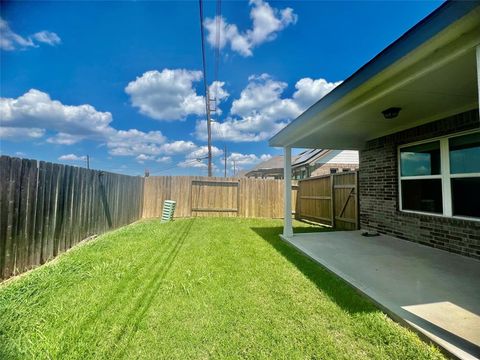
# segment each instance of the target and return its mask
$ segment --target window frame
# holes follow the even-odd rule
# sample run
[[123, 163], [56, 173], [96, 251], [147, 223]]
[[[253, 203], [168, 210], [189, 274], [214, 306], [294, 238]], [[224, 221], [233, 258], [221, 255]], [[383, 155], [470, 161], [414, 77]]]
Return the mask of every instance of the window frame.
[[[450, 174], [450, 162], [449, 139], [474, 133], [480, 133], [480, 129], [475, 129], [444, 136], [430, 138], [415, 142], [403, 144], [397, 147], [397, 174], [398, 188], [399, 210], [401, 212], [456, 219], [474, 221], [480, 222], [480, 218], [464, 216], [453, 215], [453, 209], [451, 189], [451, 178], [459, 178], [480, 177], [480, 172], [472, 173], [468, 173]], [[442, 192], [442, 214], [421, 211], [415, 210], [403, 209], [402, 188], [402, 180], [421, 180], [423, 179], [440, 179]], [[439, 141], [440, 145], [440, 175], [401, 176], [401, 149], [412, 146], [433, 142]]]

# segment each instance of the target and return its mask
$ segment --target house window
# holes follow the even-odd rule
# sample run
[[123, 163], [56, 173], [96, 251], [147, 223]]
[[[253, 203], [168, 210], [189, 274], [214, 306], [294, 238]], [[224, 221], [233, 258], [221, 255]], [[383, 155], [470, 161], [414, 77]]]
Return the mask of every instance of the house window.
[[440, 170], [440, 140], [428, 143], [400, 148], [401, 185], [402, 197], [402, 209], [407, 210], [435, 213], [442, 214], [442, 190]]
[[429, 141], [413, 145], [404, 145], [399, 148], [399, 164], [400, 210], [436, 214], [446, 216], [480, 218], [480, 208], [478, 200], [480, 196], [480, 131], [468, 134], [452, 136]]
[[449, 149], [449, 160], [451, 179], [452, 213], [455, 216], [468, 216], [480, 218], [480, 132], [474, 133], [449, 139], [448, 145]]
[[330, 174], [334, 174], [337, 173], [337, 169], [335, 168], [330, 168]]

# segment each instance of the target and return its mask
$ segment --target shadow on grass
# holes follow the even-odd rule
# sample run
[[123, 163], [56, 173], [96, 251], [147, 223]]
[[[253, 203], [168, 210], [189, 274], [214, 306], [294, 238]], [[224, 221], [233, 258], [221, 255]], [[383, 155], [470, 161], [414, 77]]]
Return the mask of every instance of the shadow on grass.
[[[251, 229], [266, 241], [279, 253], [299, 270], [323, 293], [344, 310], [350, 313], [369, 312], [380, 311], [371, 301], [360, 294], [351, 286], [345, 281], [311, 259], [289, 244], [280, 239], [280, 235], [283, 231], [283, 227], [252, 227]], [[294, 229], [294, 233], [330, 232], [335, 230], [330, 228], [314, 227], [299, 227]]]
[[[120, 330], [117, 335], [115, 340], [107, 351], [107, 355], [101, 357], [106, 358], [123, 358], [128, 349], [129, 345], [138, 329], [141, 322], [150, 308], [166, 276], [170, 270], [173, 264], [185, 242], [190, 232], [195, 221], [195, 217], [185, 222], [184, 228], [174, 235], [175, 240], [172, 248], [166, 251], [166, 257], [158, 262], [155, 273], [148, 282], [141, 290], [141, 294], [136, 301], [129, 314], [125, 316], [120, 326]], [[123, 346], [118, 347], [122, 340], [126, 341]]]

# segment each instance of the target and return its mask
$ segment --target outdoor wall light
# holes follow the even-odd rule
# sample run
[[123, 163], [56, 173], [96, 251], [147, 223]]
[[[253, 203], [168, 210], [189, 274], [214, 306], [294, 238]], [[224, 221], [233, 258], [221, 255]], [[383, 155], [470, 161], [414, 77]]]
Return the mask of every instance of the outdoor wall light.
[[400, 107], [391, 107], [387, 109], [382, 111], [382, 113], [386, 120], [387, 119], [392, 119], [397, 117], [401, 109]]

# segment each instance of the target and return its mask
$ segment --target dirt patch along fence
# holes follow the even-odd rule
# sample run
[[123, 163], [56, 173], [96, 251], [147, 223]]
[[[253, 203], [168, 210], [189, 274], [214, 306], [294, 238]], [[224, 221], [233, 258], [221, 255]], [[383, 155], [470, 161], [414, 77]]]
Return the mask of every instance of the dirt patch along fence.
[[18, 274], [55, 257], [87, 237], [131, 223], [141, 218], [143, 210], [143, 187], [144, 181], [142, 177], [135, 177], [40, 161], [0, 156], [0, 279]]
[[[177, 202], [175, 213], [176, 218], [196, 216], [252, 217], [277, 218], [283, 218], [284, 190], [284, 181], [271, 179], [233, 178], [181, 176], [157, 176], [145, 178], [143, 218], [155, 218], [161, 216], [164, 200], [173, 200]], [[296, 183], [292, 190], [292, 198], [296, 199]], [[291, 208], [295, 209], [295, 200]]]
[[296, 218], [309, 220], [333, 226], [338, 229], [353, 230], [359, 228], [358, 217], [358, 171], [352, 172], [345, 172], [315, 177], [298, 181], [298, 189], [296, 211]]

